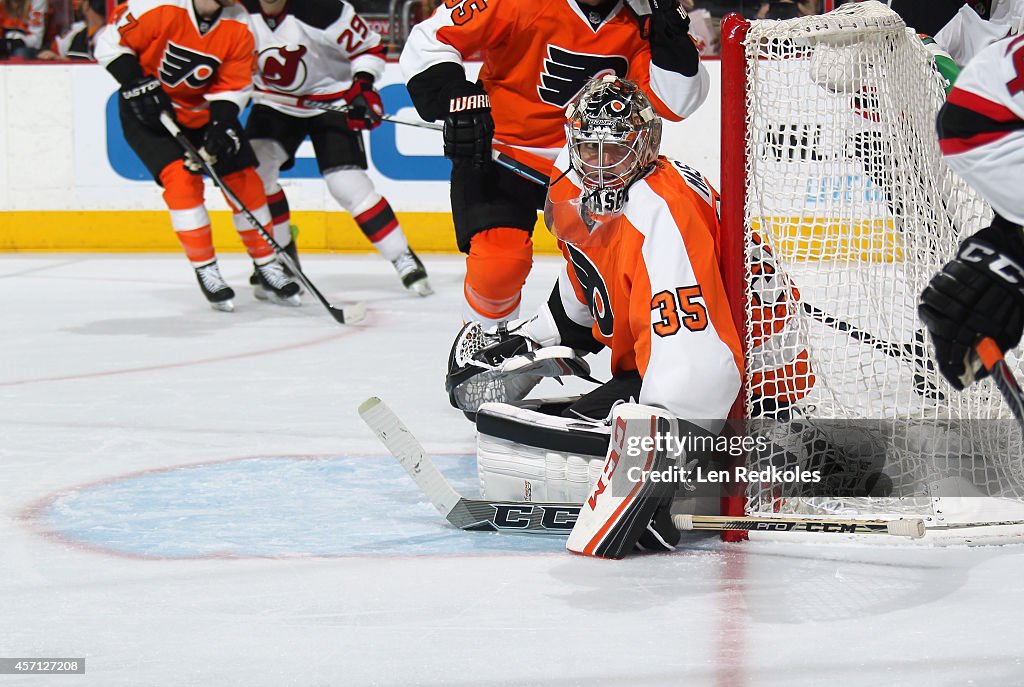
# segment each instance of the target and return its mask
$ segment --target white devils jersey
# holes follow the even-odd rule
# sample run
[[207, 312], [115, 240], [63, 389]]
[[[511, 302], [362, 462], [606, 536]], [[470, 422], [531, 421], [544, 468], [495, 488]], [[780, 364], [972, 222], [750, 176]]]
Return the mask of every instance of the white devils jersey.
[[1021, 26], [1024, 21], [1024, 0], [1002, 0], [994, 4], [989, 20], [984, 19], [973, 10], [968, 2], [933, 37], [940, 46], [945, 49], [959, 66], [963, 67], [985, 47], [1003, 38], [1021, 33]]
[[961, 72], [940, 114], [940, 145], [945, 161], [987, 200], [996, 212], [1014, 223], [1024, 224], [1024, 204], [1021, 200], [1021, 190], [1024, 186], [1024, 54], [1024, 35], [996, 42], [978, 53]]
[[275, 95], [335, 100], [351, 85], [353, 74], [364, 71], [378, 79], [384, 71], [386, 49], [379, 34], [372, 30], [348, 2], [341, 0], [291, 0], [280, 15], [271, 18], [261, 13], [258, 0], [245, 0], [244, 4], [250, 13], [252, 30], [255, 37], [258, 65], [254, 80], [256, 88], [254, 101], [294, 116], [310, 117], [320, 115], [321, 111], [291, 105], [272, 99]]

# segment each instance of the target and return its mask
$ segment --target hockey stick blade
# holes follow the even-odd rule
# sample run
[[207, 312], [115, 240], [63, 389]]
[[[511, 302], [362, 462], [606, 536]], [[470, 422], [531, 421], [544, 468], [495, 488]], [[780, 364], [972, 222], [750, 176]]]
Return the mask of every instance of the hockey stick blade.
[[358, 412], [361, 417], [403, 467], [432, 504], [453, 526], [465, 530], [546, 533], [567, 535], [575, 522], [580, 505], [566, 503], [541, 503], [495, 502], [484, 500], [467, 499], [458, 494], [437, 468], [418, 441], [389, 407], [377, 397], [371, 397], [359, 406]]
[[360, 321], [365, 317], [366, 304], [361, 302], [350, 305], [345, 309], [332, 305], [306, 276], [289, 254], [273, 239], [260, 222], [223, 181], [219, 175], [180, 129], [170, 112], [164, 111], [160, 116], [160, 121], [165, 128], [185, 151], [202, 165], [203, 170], [231, 203], [240, 210], [250, 224], [284, 264], [314, 296], [325, 308], [334, 320], [342, 324], [352, 324]]
[[975, 345], [975, 350], [985, 367], [990, 373], [997, 388], [1007, 404], [1023, 432], [1024, 432], [1024, 395], [1015, 377], [1009, 367], [998, 345], [993, 339], [987, 337], [982, 339]]
[[[582, 505], [571, 503], [514, 502], [464, 498], [457, 493], [436, 467], [421, 445], [391, 409], [377, 397], [372, 397], [361, 404], [358, 411], [361, 417], [408, 473], [435, 507], [454, 526], [463, 530], [517, 533], [538, 533], [568, 535], [578, 516]], [[679, 529], [788, 531], [831, 533], [882, 534], [919, 538], [924, 535], [924, 522], [919, 519], [888, 521], [822, 520], [803, 518], [765, 518], [686, 515], [673, 517], [673, 522]]]

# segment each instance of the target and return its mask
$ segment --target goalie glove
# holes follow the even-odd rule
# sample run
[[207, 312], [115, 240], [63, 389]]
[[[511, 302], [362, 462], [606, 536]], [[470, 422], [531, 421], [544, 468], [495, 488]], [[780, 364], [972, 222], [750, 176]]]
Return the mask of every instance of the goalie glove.
[[1004, 352], [1016, 347], [1024, 330], [1024, 238], [1019, 227], [997, 217], [992, 226], [983, 229], [963, 242], [955, 259], [945, 265], [932, 279], [921, 295], [918, 311], [933, 342], [939, 371], [958, 390], [988, 375], [972, 347], [983, 337], [992, 337]]
[[510, 328], [503, 322], [493, 329], [485, 331], [479, 322], [470, 322], [462, 328], [455, 340], [449, 358], [445, 387], [452, 406], [474, 416], [480, 405], [485, 402], [500, 402], [514, 404], [521, 401], [544, 377], [557, 377], [575, 375], [589, 379], [590, 368], [571, 348], [564, 346], [542, 347], [532, 339], [520, 333], [525, 322], [518, 322]]

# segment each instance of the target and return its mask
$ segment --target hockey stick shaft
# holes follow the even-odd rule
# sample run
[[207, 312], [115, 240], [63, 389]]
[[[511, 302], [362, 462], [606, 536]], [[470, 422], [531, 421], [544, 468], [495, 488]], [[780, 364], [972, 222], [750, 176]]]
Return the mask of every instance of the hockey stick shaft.
[[981, 339], [976, 346], [975, 350], [985, 367], [990, 373], [997, 388], [1010, 408], [1023, 433], [1024, 431], [1024, 394], [1003, 355], [998, 345], [993, 339], [987, 337]]
[[[464, 530], [559, 534], [567, 535], [571, 530], [581, 510], [580, 504], [494, 501], [461, 497], [452, 487], [436, 467], [421, 445], [390, 408], [374, 396], [360, 405], [358, 413], [404, 468], [439, 512], [454, 526]], [[686, 515], [673, 517], [676, 527], [685, 530], [743, 530], [895, 535], [916, 538], [924, 536], [924, 523], [918, 519], [887, 521], [843, 520], [775, 517], [769, 518]]]
[[679, 530], [708, 530], [715, 531], [732, 530], [774, 532], [803, 532], [837, 534], [878, 534], [921, 538], [926, 534], [923, 520], [915, 519], [884, 521], [880, 520], [843, 520], [775, 517], [761, 518], [746, 516], [740, 517], [688, 515], [680, 514], [673, 516], [673, 522]]
[[929, 375], [934, 375], [934, 366], [924, 344], [923, 330], [916, 330], [914, 344], [898, 344], [883, 340], [849, 323], [835, 317], [803, 300], [802, 305], [805, 312], [817, 321], [831, 328], [846, 334], [856, 341], [872, 347], [891, 357], [914, 365], [914, 381], [915, 391], [925, 397], [940, 401], [945, 399], [944, 393], [929, 379]]
[[165, 111], [160, 116], [161, 123], [187, 153], [201, 164], [204, 170], [233, 206], [239, 210], [260, 236], [271, 248], [277, 256], [327, 310], [334, 320], [340, 323], [353, 323], [362, 320], [365, 315], [365, 304], [359, 303], [349, 306], [347, 310], [332, 305], [306, 276], [289, 254], [278, 244], [260, 222], [229, 187], [181, 130], [170, 113]]
[[[337, 104], [333, 101], [318, 100], [301, 96], [286, 96], [264, 92], [259, 93], [261, 99], [268, 100], [307, 109], [315, 109], [346, 114], [352, 109], [348, 104]], [[443, 131], [442, 125], [428, 122], [419, 122], [401, 119], [386, 113], [378, 116], [381, 120], [395, 124], [437, 131]]]
[[[336, 104], [331, 101], [324, 101], [298, 96], [288, 96], [265, 92], [259, 94], [262, 99], [303, 108], [345, 113], [350, 110], [350, 106]], [[542, 172], [497, 150], [492, 150], [492, 157], [493, 161], [522, 177], [537, 184], [546, 186], [550, 178]], [[443, 131], [443, 125], [429, 122], [418, 122], [401, 119], [389, 114], [380, 115], [381, 120], [398, 125], [403, 125], [437, 131]]]

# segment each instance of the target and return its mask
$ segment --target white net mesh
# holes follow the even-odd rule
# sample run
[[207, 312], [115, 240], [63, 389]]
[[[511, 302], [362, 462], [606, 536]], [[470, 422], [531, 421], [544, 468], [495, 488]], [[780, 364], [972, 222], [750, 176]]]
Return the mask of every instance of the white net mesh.
[[[958, 491], [1019, 499], [1024, 495], [1021, 436], [1000, 396], [988, 380], [958, 394], [935, 371], [916, 310], [918, 296], [933, 274], [954, 255], [959, 240], [985, 226], [991, 215], [983, 200], [941, 162], [934, 122], [945, 93], [927, 50], [896, 14], [878, 2], [847, 4], [830, 14], [780, 22], [753, 22], [745, 39], [747, 120], [745, 224], [748, 296], [748, 418], [764, 416], [781, 404], [783, 423], [763, 430], [788, 435], [789, 448], [752, 458], [753, 466], [818, 460], [808, 446], [807, 422], [853, 466], [851, 497], [809, 495], [782, 484], [760, 483], [748, 488], [748, 511], [878, 516], [888, 514], [935, 515], [933, 497], [955, 482]], [[868, 500], [880, 468], [893, 487]]]

